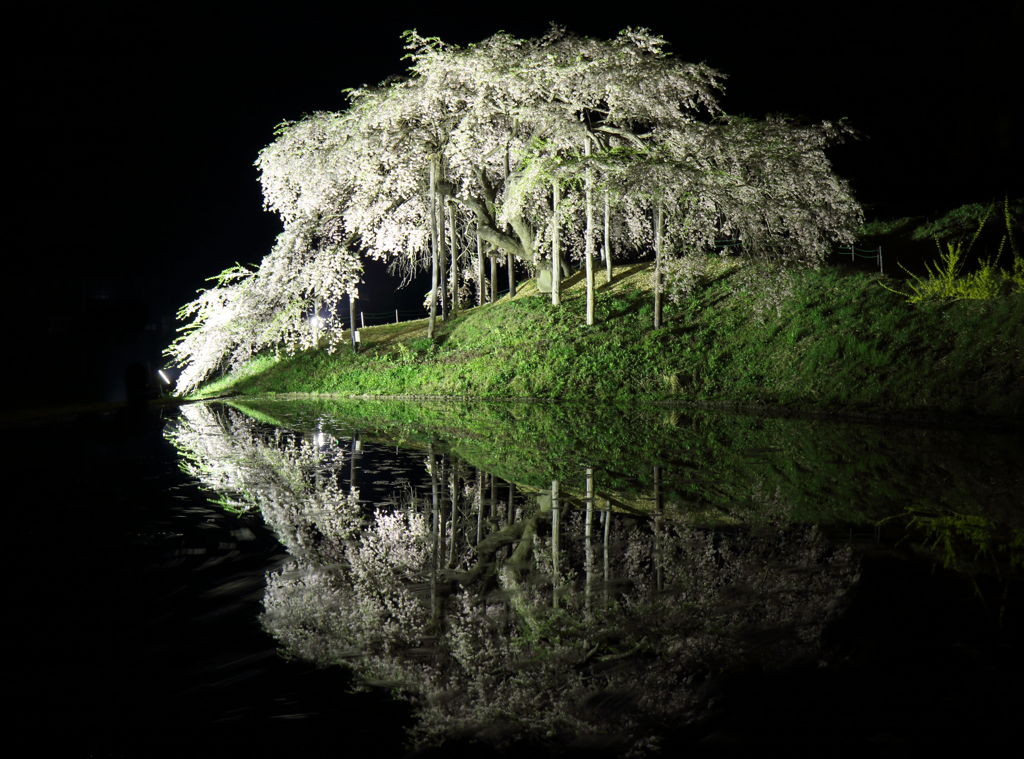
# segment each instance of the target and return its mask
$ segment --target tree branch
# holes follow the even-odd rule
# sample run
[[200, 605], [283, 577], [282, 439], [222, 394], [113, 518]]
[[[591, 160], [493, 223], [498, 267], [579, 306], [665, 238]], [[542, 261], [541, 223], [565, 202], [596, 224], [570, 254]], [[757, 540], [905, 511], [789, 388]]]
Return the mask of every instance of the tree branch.
[[495, 200], [496, 194], [494, 189], [488, 180], [484, 171], [480, 167], [475, 167], [474, 172], [486, 202], [492, 207], [495, 205]]
[[457, 196], [453, 198], [468, 209], [476, 213], [481, 239], [496, 247], [521, 258], [526, 258], [525, 246], [518, 240], [499, 229], [485, 202], [471, 196]]
[[627, 140], [637, 147], [642, 148], [647, 148], [641, 137], [628, 130], [609, 126], [603, 125], [594, 128], [594, 131], [602, 132], [615, 135]]

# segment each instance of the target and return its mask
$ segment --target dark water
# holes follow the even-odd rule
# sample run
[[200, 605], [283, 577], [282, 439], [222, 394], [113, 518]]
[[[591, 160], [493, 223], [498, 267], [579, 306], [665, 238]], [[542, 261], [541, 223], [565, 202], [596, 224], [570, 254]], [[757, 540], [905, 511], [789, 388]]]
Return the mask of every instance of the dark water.
[[549, 406], [278, 402], [246, 407], [195, 404], [163, 416], [144, 410], [15, 430], [17, 453], [8, 460], [11, 588], [9, 668], [17, 705], [9, 715], [21, 756], [60, 743], [74, 756], [281, 756], [312, 749], [339, 755], [444, 755], [484, 752], [599, 755], [677, 755], [770, 744], [796, 754], [895, 752], [917, 744], [1007, 744], [1020, 738], [1024, 543], [1022, 441], [1019, 434], [859, 425], [689, 413], [671, 409], [586, 409]]
[[308, 664], [285, 662], [259, 623], [266, 574], [287, 559], [285, 550], [258, 518], [234, 515], [208, 503], [209, 495], [179, 470], [177, 453], [162, 437], [167, 419], [144, 410], [15, 431], [17, 450], [7, 464], [15, 496], [6, 503], [11, 580], [6, 627], [12, 632], [6, 682], [15, 699], [6, 709], [15, 756], [43, 755], [48, 747], [59, 747], [59, 755], [107, 757], [268, 756], [330, 745], [343, 729], [349, 747], [380, 745], [385, 753], [401, 751], [400, 735], [380, 731], [380, 723], [405, 719], [406, 709], [382, 695], [348, 696], [349, 677]]

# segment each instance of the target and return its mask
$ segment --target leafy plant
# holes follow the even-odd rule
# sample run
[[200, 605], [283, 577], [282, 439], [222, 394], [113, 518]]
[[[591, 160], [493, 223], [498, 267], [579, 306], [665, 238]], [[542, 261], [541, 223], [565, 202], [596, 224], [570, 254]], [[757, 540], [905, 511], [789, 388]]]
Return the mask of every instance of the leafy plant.
[[[940, 254], [937, 262], [925, 265], [927, 275], [921, 276], [913, 273], [901, 266], [910, 278], [907, 283], [908, 292], [889, 287], [883, 283], [883, 287], [903, 296], [913, 303], [936, 299], [966, 299], [983, 300], [1024, 290], [1024, 262], [1017, 249], [1009, 200], [1004, 198], [1003, 215], [1006, 233], [1002, 236], [995, 254], [980, 260], [975, 271], [964, 272], [968, 256], [994, 211], [993, 205], [978, 217], [976, 230], [966, 243], [961, 239], [945, 241], [945, 250], [937, 234], [934, 238]], [[1008, 243], [1014, 254], [1012, 268], [1008, 271], [999, 266], [1000, 259]], [[962, 220], [976, 210], [972, 204], [956, 210], [964, 212], [955, 218]]]

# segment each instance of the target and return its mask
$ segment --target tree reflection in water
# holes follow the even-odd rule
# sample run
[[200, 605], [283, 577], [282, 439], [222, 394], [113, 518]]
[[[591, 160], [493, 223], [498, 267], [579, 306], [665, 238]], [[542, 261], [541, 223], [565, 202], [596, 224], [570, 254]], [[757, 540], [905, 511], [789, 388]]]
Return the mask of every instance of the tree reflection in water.
[[226, 507], [260, 513], [288, 549], [292, 561], [268, 577], [262, 623], [288, 656], [351, 669], [366, 687], [384, 686], [416, 704], [418, 719], [411, 741], [418, 746], [438, 744], [454, 736], [480, 738], [496, 746], [527, 739], [610, 744], [639, 754], [658, 745], [658, 734], [700, 721], [714, 711], [714, 680], [729, 673], [776, 670], [822, 656], [822, 631], [838, 613], [859, 572], [849, 548], [832, 546], [814, 527], [770, 525], [710, 529], [687, 524], [662, 497], [658, 470], [649, 515], [611, 510], [592, 469], [581, 469], [578, 483], [552, 482], [549, 491], [518, 489], [431, 446], [421, 453], [426, 487], [407, 487], [374, 503], [362, 503], [352, 481], [350, 455], [332, 439], [273, 430], [229, 408], [191, 404], [167, 435], [181, 452], [184, 469], [213, 491]]

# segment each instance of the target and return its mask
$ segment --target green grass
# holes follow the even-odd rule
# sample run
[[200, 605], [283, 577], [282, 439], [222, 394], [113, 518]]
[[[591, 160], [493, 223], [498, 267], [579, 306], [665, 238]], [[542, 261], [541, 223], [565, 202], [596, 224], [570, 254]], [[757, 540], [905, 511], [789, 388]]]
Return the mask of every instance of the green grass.
[[[563, 286], [563, 306], [556, 308], [528, 282], [515, 298], [464, 311], [440, 326], [434, 343], [426, 339], [426, 320], [363, 329], [361, 353], [311, 351], [279, 359], [259, 357], [232, 375], [204, 386], [197, 395], [279, 393], [537, 398], [587, 401], [670, 400], [793, 407], [875, 415], [893, 412], [973, 414], [1021, 418], [1024, 395], [1024, 295], [1018, 293], [985, 300], [912, 303], [883, 287], [882, 277], [829, 268], [795, 272], [771, 279], [755, 265], [738, 266], [724, 259], [711, 282], [679, 304], [666, 304], [664, 327], [653, 330], [649, 264], [617, 267], [610, 287], [599, 274], [594, 328], [584, 326], [585, 293], [578, 273]], [[789, 290], [788, 298], [777, 297], [780, 287]]]
[[585, 467], [594, 468], [597, 492], [616, 508], [646, 512], [653, 509], [653, 467], [661, 467], [662, 492], [691, 518], [702, 524], [779, 519], [808, 522], [866, 524], [888, 517], [905, 517], [908, 507], [927, 508], [927, 514], [973, 514], [1022, 527], [1016, 495], [1024, 485], [1024, 474], [1018, 465], [1021, 448], [1019, 434], [981, 430], [934, 429], [922, 436], [920, 428], [750, 414], [721, 413], [635, 402], [595, 404], [465, 400], [420, 402], [312, 397], [301, 399], [260, 397], [227, 401], [230, 405], [259, 421], [288, 429], [347, 436], [357, 432], [364, 441], [451, 453], [469, 465], [536, 492], [549, 492], [552, 479], [559, 479], [564, 498], [582, 499]]

